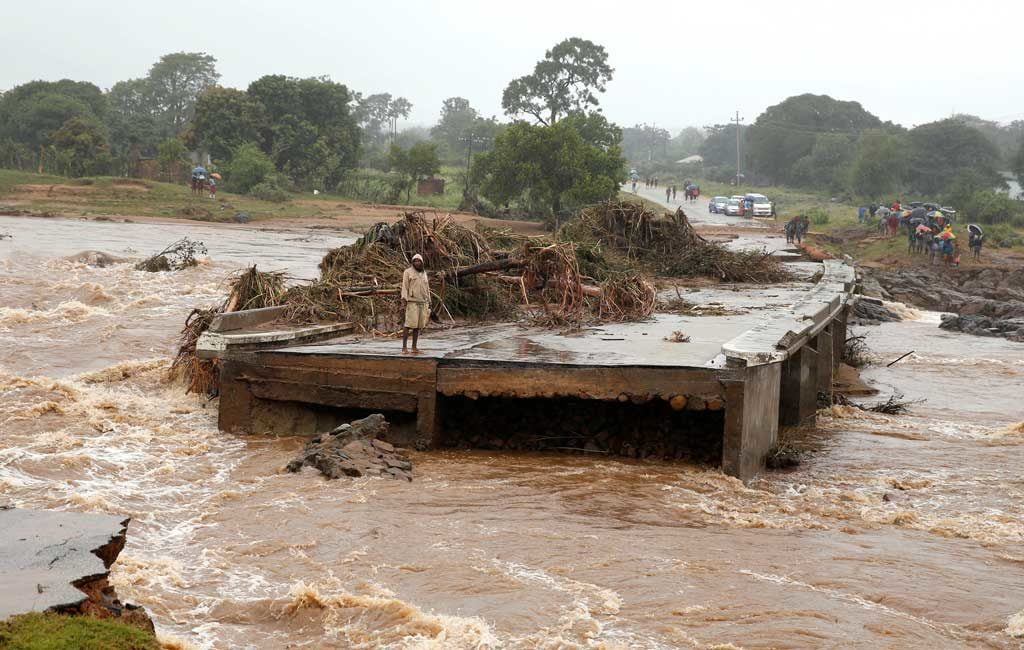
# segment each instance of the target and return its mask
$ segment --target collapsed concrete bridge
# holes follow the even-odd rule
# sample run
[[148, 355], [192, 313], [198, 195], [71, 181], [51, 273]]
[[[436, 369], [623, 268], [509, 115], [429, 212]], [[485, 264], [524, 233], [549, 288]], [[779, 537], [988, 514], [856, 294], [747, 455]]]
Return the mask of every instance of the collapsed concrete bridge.
[[[781, 427], [813, 420], [819, 392], [828, 392], [844, 348], [847, 316], [855, 298], [855, 270], [840, 261], [828, 260], [821, 265], [818, 282], [735, 289], [709, 289], [686, 295], [695, 304], [718, 301], [731, 308], [709, 316], [656, 314], [652, 321], [606, 325], [569, 336], [513, 324], [460, 327], [428, 334], [423, 355], [402, 355], [398, 340], [354, 337], [345, 324], [294, 331], [278, 331], [261, 323], [276, 316], [274, 310], [224, 315], [199, 342], [198, 354], [222, 359], [219, 425], [226, 432], [314, 433], [328, 430], [346, 418], [379, 410], [398, 421], [396, 442], [428, 449], [486, 440], [508, 449], [524, 448], [501, 440], [515, 432], [489, 430], [507, 419], [501, 411], [576, 413], [575, 429], [588, 417], [602, 418], [601, 428], [629, 426], [635, 439], [642, 414], [659, 423], [662, 441], [631, 443], [629, 436], [595, 430], [578, 435], [577, 441], [594, 434], [616, 439], [612, 452], [639, 457], [638, 443], [668, 458], [691, 442], [714, 443], [714, 453], [724, 472], [745, 480], [756, 476]], [[473, 426], [489, 431], [458, 431], [474, 409], [484, 417]], [[690, 342], [672, 342], [676, 331], [685, 330]], [[626, 416], [611, 417], [615, 410], [627, 411]]]

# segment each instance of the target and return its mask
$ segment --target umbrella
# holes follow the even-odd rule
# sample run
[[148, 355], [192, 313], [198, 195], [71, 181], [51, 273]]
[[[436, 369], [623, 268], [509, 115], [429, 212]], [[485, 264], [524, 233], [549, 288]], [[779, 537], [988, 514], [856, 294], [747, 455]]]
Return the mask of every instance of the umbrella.
[[974, 224], [968, 224], [968, 230], [974, 234], [980, 236], [984, 234], [983, 230], [980, 225]]
[[215, 172], [210, 174], [211, 177], [218, 180], [221, 180], [221, 175], [218, 173]]
[[207, 172], [206, 168], [201, 166], [196, 166], [192, 171], [193, 174], [206, 174]]

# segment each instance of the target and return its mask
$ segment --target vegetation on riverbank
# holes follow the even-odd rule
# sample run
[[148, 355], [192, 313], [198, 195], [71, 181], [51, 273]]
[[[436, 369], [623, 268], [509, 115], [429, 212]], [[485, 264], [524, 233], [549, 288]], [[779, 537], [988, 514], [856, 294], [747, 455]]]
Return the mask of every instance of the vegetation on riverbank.
[[110, 620], [102, 620], [86, 616], [65, 616], [53, 613], [29, 613], [0, 621], [0, 647], [9, 650], [141, 650], [157, 650], [161, 645], [154, 635], [139, 628]]

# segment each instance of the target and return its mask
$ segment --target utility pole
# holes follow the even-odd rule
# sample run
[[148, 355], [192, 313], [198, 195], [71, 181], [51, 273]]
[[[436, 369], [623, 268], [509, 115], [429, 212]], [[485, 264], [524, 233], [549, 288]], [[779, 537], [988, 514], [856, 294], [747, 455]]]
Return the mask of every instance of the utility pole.
[[736, 127], [736, 174], [735, 183], [738, 188], [740, 184], [740, 132], [740, 123], [744, 120], [740, 116], [739, 112], [737, 109], [735, 118], [729, 121], [735, 123]]
[[468, 196], [470, 187], [470, 178], [471, 158], [473, 146], [474, 143], [482, 144], [488, 142], [489, 138], [474, 135], [472, 132], [468, 132], [467, 134], [458, 138], [459, 141], [467, 143], [467, 153], [466, 180], [464, 190], [464, 196]]

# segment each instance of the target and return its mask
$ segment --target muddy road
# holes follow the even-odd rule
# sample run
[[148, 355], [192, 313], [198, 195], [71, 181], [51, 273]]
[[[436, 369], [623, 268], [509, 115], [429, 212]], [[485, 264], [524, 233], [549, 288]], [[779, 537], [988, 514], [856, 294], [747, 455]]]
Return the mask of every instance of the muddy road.
[[193, 648], [606, 648], [1019, 647], [1024, 630], [1024, 423], [1024, 356], [1019, 343], [938, 331], [936, 313], [909, 312], [913, 320], [859, 329], [882, 362], [915, 348], [918, 352], [889, 369], [877, 364], [864, 375], [882, 389], [925, 399], [906, 416], [886, 416], [837, 407], [796, 438], [814, 452], [801, 467], [745, 486], [712, 468], [561, 455], [434, 452], [414, 454], [414, 483], [375, 479], [328, 482], [312, 469], [289, 475], [282, 468], [303, 446], [302, 438], [229, 436], [216, 430], [216, 404], [185, 394], [164, 375], [178, 329], [190, 308], [217, 301], [229, 272], [247, 264], [286, 266], [304, 278], [335, 241], [316, 233], [202, 229], [212, 260], [191, 271], [158, 275], [134, 271], [129, 263], [97, 268], [62, 259], [84, 248], [138, 257], [177, 234], [77, 222], [72, 232], [54, 220], [6, 219], [0, 227], [16, 236], [0, 242], [0, 504], [130, 514], [129, 542], [111, 575], [121, 597], [148, 608], [163, 639]]

